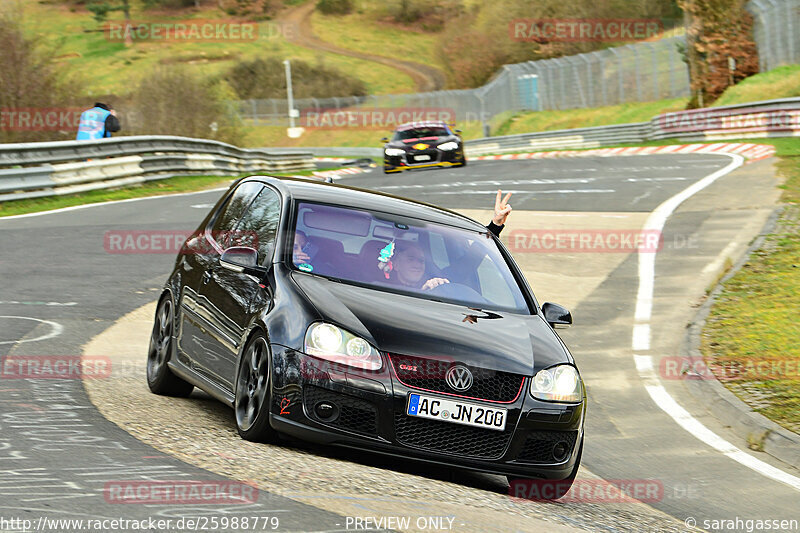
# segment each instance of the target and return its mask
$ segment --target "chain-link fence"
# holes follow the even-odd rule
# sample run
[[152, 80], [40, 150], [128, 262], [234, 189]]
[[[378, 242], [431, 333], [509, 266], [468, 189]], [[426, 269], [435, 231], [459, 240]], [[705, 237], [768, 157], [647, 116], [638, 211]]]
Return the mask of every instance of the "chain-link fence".
[[[575, 109], [690, 96], [688, 68], [684, 58], [685, 36], [675, 36], [651, 42], [643, 42], [572, 56], [506, 65], [485, 85], [475, 89], [440, 91], [421, 93], [318, 99], [312, 98], [295, 100], [295, 106], [303, 116], [310, 112], [321, 113], [332, 110], [395, 109], [413, 110], [434, 109], [450, 109], [456, 121], [487, 121], [504, 111]], [[762, 72], [783, 64], [800, 63], [800, 0], [751, 0], [748, 7], [755, 19], [755, 39], [759, 50]], [[288, 125], [288, 105], [285, 99], [246, 100], [240, 103], [241, 114], [255, 124]]]
[[800, 63], [800, 0], [751, 0], [748, 4], [747, 8], [754, 18], [754, 38], [758, 46], [760, 65], [760, 71], [767, 71], [782, 65], [795, 64]]

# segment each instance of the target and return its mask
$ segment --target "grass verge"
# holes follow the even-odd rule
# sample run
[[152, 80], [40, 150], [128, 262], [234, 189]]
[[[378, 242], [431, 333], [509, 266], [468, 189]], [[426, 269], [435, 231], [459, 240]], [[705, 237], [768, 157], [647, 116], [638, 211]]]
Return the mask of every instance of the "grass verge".
[[226, 186], [237, 177], [225, 176], [180, 176], [122, 188], [96, 190], [76, 194], [0, 202], [0, 217], [39, 212], [87, 204], [135, 198], [205, 190]]
[[[502, 124], [494, 131], [493, 135], [502, 135], [540, 131], [547, 131], [648, 121], [659, 114], [683, 110], [688, 102], [687, 98], [679, 98], [648, 102], [635, 102], [619, 105], [588, 109], [515, 113], [505, 116]], [[718, 107], [779, 98], [800, 96], [800, 65], [789, 65], [753, 76], [728, 89], [711, 107]]]
[[715, 368], [724, 385], [755, 410], [790, 430], [800, 433], [800, 322], [797, 318], [800, 305], [800, 139], [782, 139], [776, 146], [779, 156], [778, 171], [784, 179], [782, 201], [785, 207], [773, 232], [767, 236], [762, 246], [751, 254], [746, 263], [735, 275], [725, 282], [715, 302], [702, 335], [702, 352], [710, 367]]
[[[254, 39], [203, 40], [176, 40], [158, 39], [136, 42], [130, 47], [110, 39], [82, 3], [52, 2], [19, 2], [25, 31], [57, 56], [57, 61], [71, 72], [82, 76], [87, 84], [86, 91], [89, 95], [126, 94], [157, 67], [178, 64], [185, 64], [209, 77], [222, 75], [238, 61], [263, 56], [290, 58], [337, 68], [364, 81], [370, 94], [400, 93], [414, 91], [414, 83], [410, 77], [391, 67], [370, 61], [299, 47], [288, 42], [284, 33], [293, 30], [273, 21], [258, 22], [258, 32]], [[189, 19], [235, 22], [242, 21], [227, 14], [209, 2], [200, 9], [170, 10], [145, 9], [143, 0], [131, 0], [132, 19], [136, 22], [159, 23], [182, 21]], [[111, 12], [109, 22], [121, 23], [123, 19], [121, 12]]]
[[[109, 189], [104, 189], [68, 195], [0, 202], [0, 218], [8, 216], [46, 211], [74, 206], [135, 198], [147, 197], [189, 192], [194, 192], [228, 186], [233, 181], [241, 177], [257, 174], [249, 173], [238, 176], [183, 176], [148, 182], [138, 185]], [[278, 173], [270, 172], [269, 176], [310, 176], [317, 170], [307, 170]]]

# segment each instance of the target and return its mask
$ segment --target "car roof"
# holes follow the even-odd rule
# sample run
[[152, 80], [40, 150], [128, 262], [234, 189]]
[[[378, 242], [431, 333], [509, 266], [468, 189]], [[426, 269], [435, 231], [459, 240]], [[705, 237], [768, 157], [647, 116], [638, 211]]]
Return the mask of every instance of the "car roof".
[[429, 127], [444, 127], [450, 129], [447, 123], [440, 121], [425, 121], [423, 122], [410, 122], [398, 125], [394, 131], [406, 131], [411, 129]]
[[308, 201], [359, 208], [415, 218], [431, 222], [445, 224], [475, 231], [486, 231], [486, 226], [462, 214], [426, 203], [381, 192], [338, 184], [333, 184], [300, 177], [250, 176], [242, 181], [256, 180], [271, 184], [296, 201]]

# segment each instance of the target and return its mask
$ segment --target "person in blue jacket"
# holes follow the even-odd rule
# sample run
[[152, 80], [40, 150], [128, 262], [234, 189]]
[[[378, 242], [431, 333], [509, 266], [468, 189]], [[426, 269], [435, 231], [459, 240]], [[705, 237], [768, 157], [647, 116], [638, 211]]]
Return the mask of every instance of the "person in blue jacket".
[[76, 140], [96, 140], [112, 136], [112, 132], [120, 131], [121, 127], [115, 111], [104, 103], [96, 102], [94, 107], [85, 111], [81, 115]]

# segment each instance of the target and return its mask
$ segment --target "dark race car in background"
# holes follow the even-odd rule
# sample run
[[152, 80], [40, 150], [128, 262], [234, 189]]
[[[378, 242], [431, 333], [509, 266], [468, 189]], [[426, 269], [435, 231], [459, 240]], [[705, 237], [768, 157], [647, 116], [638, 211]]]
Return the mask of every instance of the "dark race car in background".
[[467, 162], [464, 153], [463, 141], [459, 135], [460, 130], [451, 130], [447, 124], [442, 122], [416, 122], [403, 124], [397, 127], [391, 139], [384, 138], [384, 173], [391, 173], [416, 168], [464, 166]]

